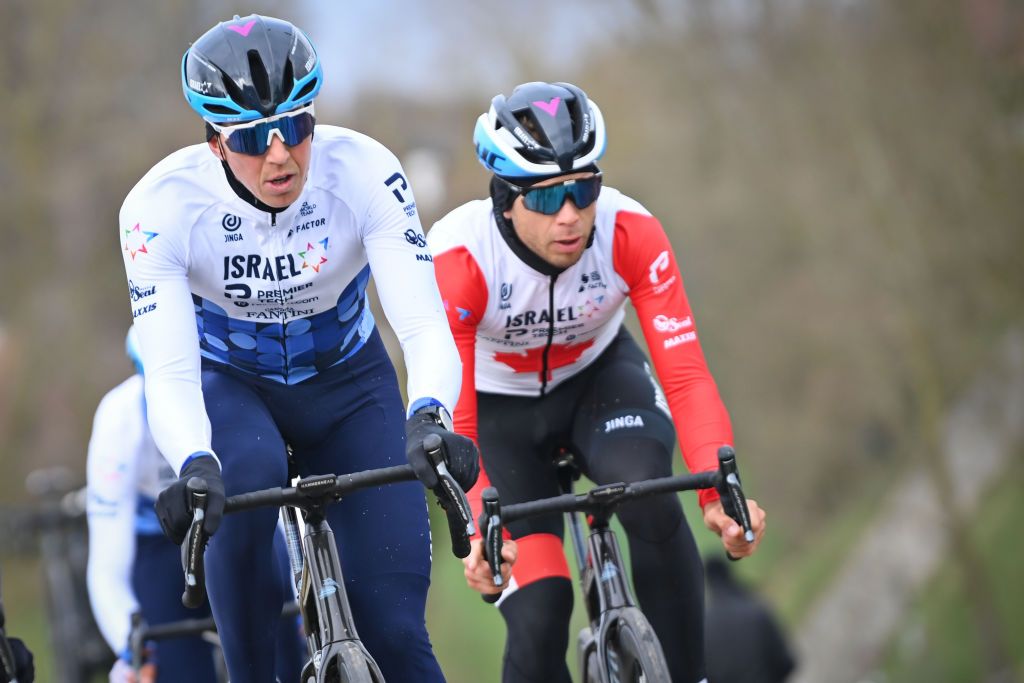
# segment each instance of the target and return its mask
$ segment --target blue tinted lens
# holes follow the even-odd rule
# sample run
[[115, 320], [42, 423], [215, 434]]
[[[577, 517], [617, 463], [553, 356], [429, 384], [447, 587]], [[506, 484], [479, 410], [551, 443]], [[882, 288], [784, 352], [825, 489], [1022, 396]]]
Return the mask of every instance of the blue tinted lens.
[[545, 187], [527, 189], [523, 194], [524, 204], [527, 209], [547, 215], [553, 215], [559, 212], [568, 196], [571, 196], [577, 208], [584, 209], [591, 205], [599, 196], [601, 187], [601, 175], [596, 175], [591, 177]]
[[280, 131], [285, 144], [290, 147], [300, 143], [313, 132], [315, 120], [312, 114], [305, 112], [294, 116], [285, 117], [269, 122], [262, 122], [252, 127], [231, 129], [226, 141], [227, 147], [237, 153], [249, 155], [261, 155], [265, 153], [269, 145], [268, 141], [271, 131], [275, 129]]

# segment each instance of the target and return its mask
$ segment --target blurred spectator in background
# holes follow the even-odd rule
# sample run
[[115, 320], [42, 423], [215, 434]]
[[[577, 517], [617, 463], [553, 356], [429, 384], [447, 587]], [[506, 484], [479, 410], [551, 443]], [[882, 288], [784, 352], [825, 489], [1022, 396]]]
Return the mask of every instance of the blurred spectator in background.
[[[198, 613], [182, 606], [180, 598], [183, 582], [178, 547], [164, 536], [153, 506], [159, 491], [176, 479], [174, 472], [157, 449], [147, 426], [143, 373], [134, 326], [126, 336], [126, 352], [138, 371], [104, 396], [97, 409], [88, 450], [87, 471], [87, 509], [90, 544], [87, 572], [89, 597], [98, 626], [118, 659], [109, 677], [112, 683], [135, 681], [130, 644], [132, 614], [139, 611], [148, 625], [209, 616], [209, 607]], [[188, 680], [197, 683], [217, 683], [212, 647], [198, 636], [165, 640], [159, 644], [160, 663], [158, 673], [153, 649], [138, 680], [142, 683]]]
[[[89, 595], [96, 621], [112, 650], [119, 656], [110, 674], [110, 683], [142, 683], [165, 682], [214, 683], [218, 681], [212, 647], [198, 635], [162, 640], [159, 645], [147, 644], [147, 656], [138, 681], [132, 669], [130, 645], [132, 614], [140, 611], [146, 626], [211, 616], [208, 604], [196, 610], [184, 608], [180, 598], [184, 583], [178, 546], [164, 536], [153, 505], [159, 492], [178, 478], [157, 449], [147, 424], [143, 372], [135, 327], [130, 328], [126, 338], [126, 353], [138, 371], [104, 396], [96, 412], [88, 451], [87, 474], [87, 507], [90, 543], [87, 576]], [[279, 681], [289, 683], [295, 680], [302, 665], [304, 648], [295, 619], [283, 621], [277, 656]], [[275, 543], [282, 578], [287, 575], [283, 545]]]
[[782, 683], [795, 669], [795, 661], [779, 624], [769, 607], [750, 590], [735, 579], [727, 562], [722, 558], [716, 556], [706, 559], [705, 568], [709, 592], [706, 616], [706, 659], [708, 679], [711, 683]]

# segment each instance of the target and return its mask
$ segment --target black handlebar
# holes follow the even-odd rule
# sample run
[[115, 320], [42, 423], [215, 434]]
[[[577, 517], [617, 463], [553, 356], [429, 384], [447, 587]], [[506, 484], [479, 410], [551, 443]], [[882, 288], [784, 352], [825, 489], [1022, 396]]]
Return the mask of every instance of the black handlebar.
[[[322, 475], [300, 479], [294, 487], [278, 487], [235, 495], [225, 499], [224, 514], [263, 507], [277, 507], [291, 505], [308, 509], [327, 497], [336, 500], [360, 489], [417, 479], [412, 465], [401, 465], [340, 475]], [[451, 535], [452, 551], [459, 558], [468, 556], [470, 549], [470, 537], [475, 531], [470, 507], [463, 491], [446, 467], [443, 455], [443, 441], [435, 433], [424, 438], [424, 448], [435, 464], [439, 482], [433, 491], [446, 514]], [[187, 487], [189, 492], [193, 519], [182, 547], [182, 561], [186, 585], [181, 601], [186, 607], [193, 608], [200, 606], [205, 598], [205, 589], [203, 555], [208, 539], [203, 529], [207, 490], [206, 480], [196, 477], [189, 480]]]
[[[752, 543], [755, 539], [745, 495], [740, 482], [734, 449], [724, 445], [718, 451], [719, 469], [695, 473], [627, 483], [616, 483], [599, 486], [580, 494], [568, 493], [549, 498], [501, 506], [497, 490], [492, 487], [483, 490], [484, 511], [479, 521], [484, 539], [484, 553], [497, 586], [501, 586], [500, 559], [503, 542], [501, 529], [503, 525], [519, 520], [553, 513], [570, 512], [588, 513], [610, 509], [627, 500], [663, 493], [715, 488], [721, 496], [725, 512], [743, 528], [745, 541]], [[490, 603], [496, 602], [501, 594], [484, 594], [483, 599]], [[730, 560], [739, 559], [726, 552]]]

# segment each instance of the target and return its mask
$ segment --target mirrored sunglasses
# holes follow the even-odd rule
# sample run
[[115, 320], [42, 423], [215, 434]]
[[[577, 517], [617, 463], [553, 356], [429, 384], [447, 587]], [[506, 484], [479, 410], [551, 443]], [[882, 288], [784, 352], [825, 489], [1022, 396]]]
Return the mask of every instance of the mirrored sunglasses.
[[273, 136], [277, 135], [285, 145], [291, 147], [300, 143], [312, 134], [315, 124], [315, 116], [312, 104], [298, 109], [255, 121], [230, 125], [209, 124], [213, 130], [223, 135], [226, 146], [233, 152], [249, 155], [263, 155], [269, 147]]
[[553, 185], [540, 187], [522, 188], [511, 183], [507, 183], [513, 191], [522, 195], [526, 209], [548, 215], [553, 215], [559, 212], [568, 197], [572, 197], [573, 202], [578, 209], [585, 209], [595, 202], [600, 194], [602, 183], [602, 177], [600, 173], [589, 177], [570, 180]]

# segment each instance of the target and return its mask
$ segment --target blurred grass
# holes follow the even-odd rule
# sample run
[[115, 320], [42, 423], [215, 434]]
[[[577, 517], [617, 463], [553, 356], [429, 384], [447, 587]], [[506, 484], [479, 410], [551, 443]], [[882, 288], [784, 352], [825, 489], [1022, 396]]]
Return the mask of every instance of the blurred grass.
[[[885, 680], [894, 683], [957, 683], [983, 680], [986, 672], [981, 647], [963, 588], [963, 580], [954, 564], [946, 564], [916, 597], [910, 612], [898, 629], [884, 663]], [[1020, 494], [1024, 476], [1024, 452], [1020, 452], [1014, 462], [974, 514], [973, 538], [984, 560], [1009, 651], [1015, 658], [1018, 680], [1024, 676], [1024, 584], [1021, 580], [1021, 568], [1024, 564], [1024, 545], [1020, 541], [1020, 521], [1024, 516], [1024, 498]]]
[[52, 648], [50, 644], [50, 635], [44, 607], [46, 598], [43, 592], [42, 570], [37, 556], [6, 558], [2, 564], [3, 588], [3, 601], [8, 635], [21, 638], [34, 653], [36, 670], [36, 680], [41, 682], [53, 680]]

